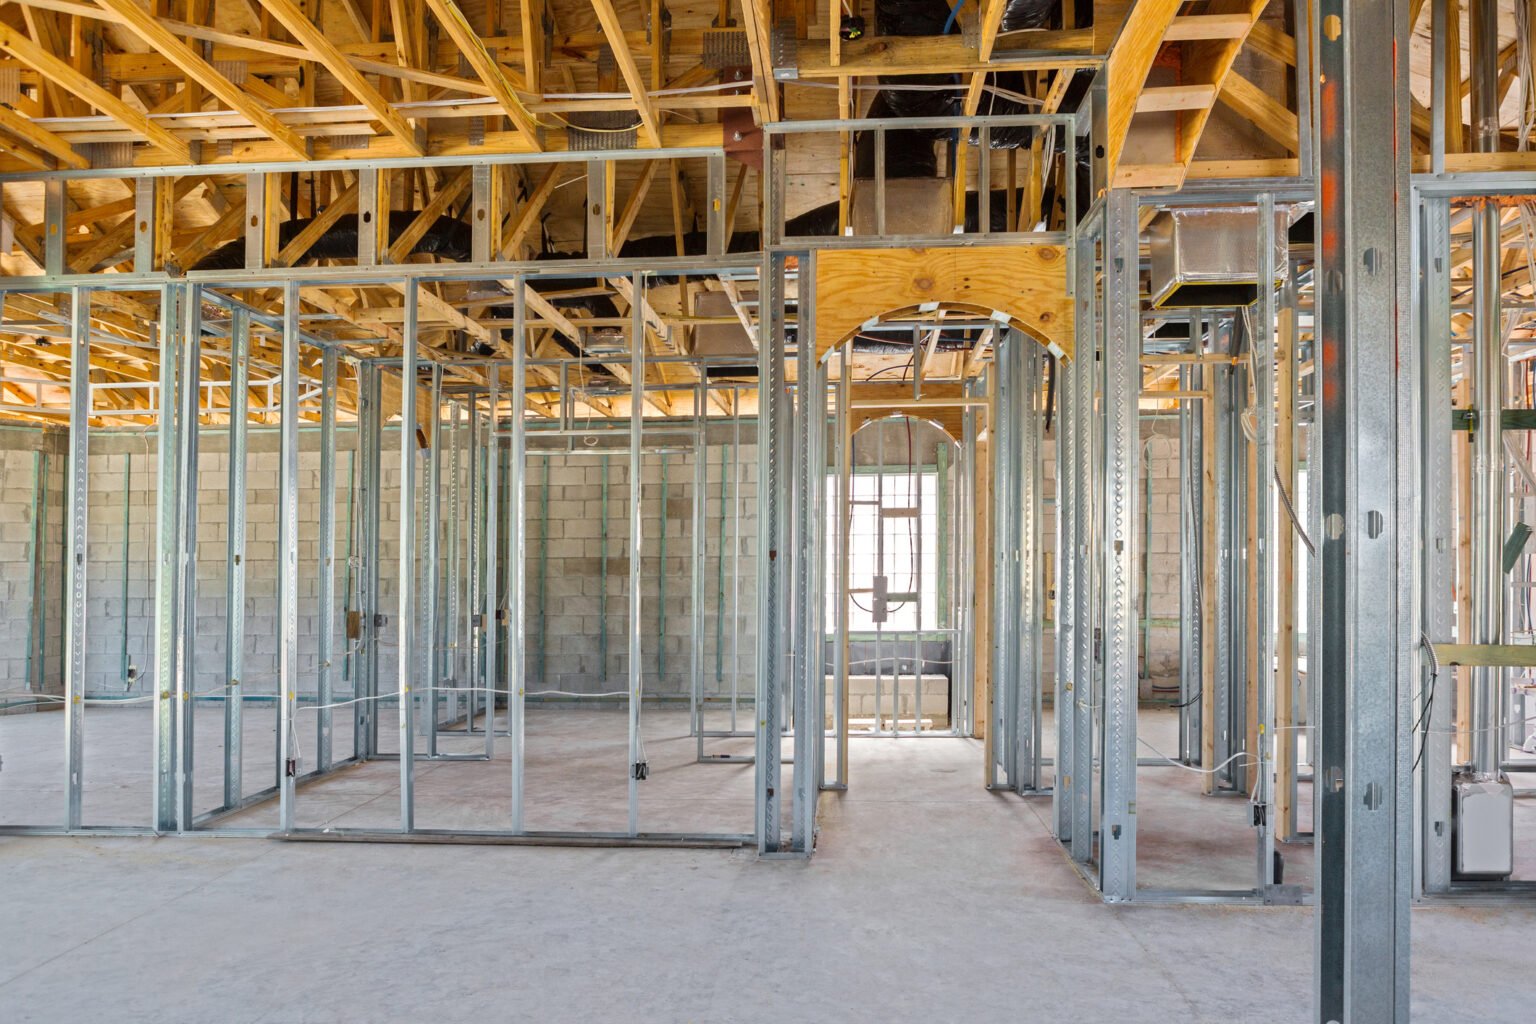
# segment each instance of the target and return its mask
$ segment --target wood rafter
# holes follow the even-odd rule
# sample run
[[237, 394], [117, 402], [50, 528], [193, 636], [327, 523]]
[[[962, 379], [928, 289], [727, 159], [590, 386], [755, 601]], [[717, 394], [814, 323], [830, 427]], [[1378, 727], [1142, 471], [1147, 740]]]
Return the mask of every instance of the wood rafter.
[[36, 70], [44, 77], [113, 119], [180, 162], [192, 163], [190, 146], [112, 94], [85, 75], [10, 27], [0, 23], [0, 50], [10, 54]]
[[326, 68], [361, 103], [365, 106], [377, 121], [413, 155], [424, 155], [425, 151], [414, 130], [390, 105], [318, 26], [291, 0], [258, 0], [310, 53], [311, 58]]
[[491, 55], [482, 39], [473, 29], [454, 0], [426, 0], [444, 29], [457, 45], [465, 60], [481, 81], [497, 100], [505, 114], [529, 140], [535, 151], [543, 148], [534, 118], [517, 95], [506, 72]]
[[[610, 41], [613, 56], [633, 100], [642, 125], [650, 137], [650, 145], [659, 146], [661, 137], [660, 127], [655, 108], [648, 92], [648, 85], [625, 38], [623, 29], [611, 0], [591, 0], [592, 6], [603, 29]], [[447, 0], [433, 0], [433, 2], [447, 2]]]
[[158, 20], [133, 0], [96, 0], [102, 8], [118, 14], [131, 31], [185, 73], [189, 79], [206, 89], [296, 156], [302, 159], [309, 157], [308, 150], [303, 140], [265, 108], [255, 101], [177, 37]]
[[[53, 133], [41, 127], [7, 107], [0, 105], [0, 128], [55, 159], [63, 166], [77, 168], [89, 167], [89, 162], [74, 149], [70, 144]], [[39, 160], [38, 168], [46, 168], [46, 164]], [[17, 150], [18, 155], [23, 151]]]

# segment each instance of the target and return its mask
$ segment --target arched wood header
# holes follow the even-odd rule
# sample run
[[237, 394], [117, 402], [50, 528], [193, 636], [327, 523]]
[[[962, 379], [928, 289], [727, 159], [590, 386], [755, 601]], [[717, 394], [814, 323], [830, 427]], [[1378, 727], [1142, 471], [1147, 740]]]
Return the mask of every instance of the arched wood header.
[[882, 314], [899, 309], [944, 307], [972, 311], [1019, 329], [1066, 359], [1073, 353], [1073, 308], [1067, 285], [1066, 249], [1060, 245], [1026, 244], [1015, 246], [951, 247], [917, 249], [822, 249], [815, 254], [815, 296], [816, 344], [818, 357]]

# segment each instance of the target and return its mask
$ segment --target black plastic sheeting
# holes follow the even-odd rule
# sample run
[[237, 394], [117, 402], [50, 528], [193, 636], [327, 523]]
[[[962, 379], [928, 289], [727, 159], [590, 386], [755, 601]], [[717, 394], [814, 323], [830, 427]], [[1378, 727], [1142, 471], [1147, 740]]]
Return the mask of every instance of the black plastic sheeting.
[[[472, 230], [469, 225], [450, 217], [441, 217], [431, 225], [412, 249], [412, 255], [435, 255], [447, 260], [462, 261], [469, 259], [472, 251]], [[334, 225], [321, 235], [309, 249], [294, 261], [325, 259], [354, 259], [358, 251], [358, 215], [339, 216]], [[245, 241], [242, 237], [213, 250], [191, 269], [196, 270], [231, 270], [245, 266]], [[279, 247], [287, 246], [313, 222], [309, 217], [285, 221], [279, 228]], [[409, 211], [391, 211], [389, 223], [389, 236], [391, 244], [415, 221], [417, 214]]]
[[[952, 75], [885, 76], [878, 79], [883, 86], [956, 86], [952, 89], [884, 89], [876, 95], [866, 115], [871, 118], [953, 117], [962, 113], [963, 81]], [[940, 169], [934, 143], [950, 140], [957, 134], [946, 130], [885, 130], [885, 175], [888, 179], [938, 177]], [[945, 0], [876, 0], [876, 27], [883, 36], [935, 36], [943, 34], [952, 12]], [[1062, 0], [1010, 0], [1003, 9], [1001, 31], [1062, 27]], [[865, 131], [855, 136], [854, 177], [867, 179], [875, 177], [877, 133]], [[996, 149], [1022, 148], [1033, 144], [1038, 129], [1029, 127], [1000, 128], [989, 133], [989, 147]], [[1039, 107], [988, 92], [979, 111], [982, 115], [1007, 116], [1035, 113]], [[1079, 210], [1086, 210], [1091, 193], [1089, 169], [1090, 156], [1086, 151], [1078, 153], [1078, 182]], [[1074, 75], [1061, 108], [1074, 110], [1086, 92], [1092, 75], [1081, 71]], [[1021, 71], [989, 75], [989, 85], [1021, 94], [1027, 92]], [[1064, 151], [1065, 138], [1057, 135], [1058, 152]], [[979, 145], [979, 138], [972, 132], [968, 144]], [[1046, 199], [1060, 202], [1053, 194]], [[979, 4], [982, 0], [960, 0]]]
[[1001, 31], [1008, 32], [1024, 29], [1058, 27], [1061, 10], [1060, 0], [1012, 0], [1004, 8], [1001, 24]]
[[[961, 91], [926, 87], [959, 85], [955, 75], [921, 75], [917, 76], [881, 76], [881, 85], [925, 86], [921, 89], [884, 89], [875, 95], [865, 117], [898, 119], [955, 116], [961, 112]], [[940, 167], [934, 144], [952, 138], [953, 132], [942, 129], [886, 130], [884, 134], [886, 178], [937, 178]], [[875, 9], [876, 30], [880, 36], [941, 36], [952, 12], [945, 0], [878, 0]], [[875, 175], [877, 132], [861, 132], [855, 136], [854, 175], [867, 180]]]
[[875, 7], [876, 29], [880, 36], [934, 36], [943, 34], [951, 13], [950, 5], [942, 0], [878, 0]]

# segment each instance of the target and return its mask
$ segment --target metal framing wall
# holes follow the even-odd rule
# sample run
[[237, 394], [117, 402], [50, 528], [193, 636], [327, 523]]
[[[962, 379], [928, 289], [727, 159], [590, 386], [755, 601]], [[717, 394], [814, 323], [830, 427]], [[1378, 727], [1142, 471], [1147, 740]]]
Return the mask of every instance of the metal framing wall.
[[[156, 492], [153, 805], [140, 832], [224, 831], [222, 818], [275, 795], [287, 834], [304, 784], [351, 761], [332, 756], [336, 721], [351, 718], [355, 759], [400, 758], [399, 836], [414, 834], [414, 762], [440, 756], [438, 737], [459, 728], [495, 749], [497, 704], [503, 702], [512, 757], [507, 829], [482, 834], [509, 841], [747, 842], [766, 854], [804, 855], [814, 849], [818, 792], [848, 784], [846, 734], [822, 730], [825, 565], [848, 541], [825, 536], [828, 436], [847, 500], [847, 373], [840, 374], [828, 427], [829, 361], [797, 339], [813, 337], [813, 250], [776, 234], [783, 208], [783, 162], [769, 166], [764, 255], [725, 257], [719, 203], [711, 206], [711, 257], [635, 264], [603, 257], [560, 269], [534, 263], [386, 266], [361, 251], [359, 266], [196, 273], [175, 280], [148, 270], [106, 278], [64, 274], [0, 281], [2, 289], [69, 293], [72, 366], [67, 479], [64, 736], [68, 774], [60, 822], [19, 831], [92, 831], [81, 810], [89, 703], [83, 688], [86, 600], [92, 291], [155, 291], [161, 309]], [[1275, 772], [1270, 742], [1277, 724], [1270, 544], [1281, 523], [1273, 495], [1276, 295], [1266, 282], [1248, 319], [1227, 309], [1191, 315], [1192, 337], [1238, 337], [1248, 364], [1192, 361], [1181, 373], [1182, 503], [1195, 531], [1180, 569], [1184, 608], [1181, 758], [1222, 788], [1249, 792], [1256, 824], [1255, 887], [1244, 893], [1158, 892], [1137, 888], [1136, 861], [1137, 699], [1137, 472], [1143, 341], [1137, 221], [1147, 204], [1256, 204], [1261, 267], [1276, 247], [1274, 209], [1310, 204], [1320, 224], [1315, 366], [1309, 388], [1307, 531], [1319, 544], [1306, 628], [1318, 780], [1319, 1020], [1405, 1019], [1407, 894], [1449, 892], [1450, 701], [1426, 707], [1406, 679], [1435, 681], [1439, 666], [1412, 638], [1449, 639], [1447, 506], [1415, 497], [1448, 490], [1450, 315], [1446, 261], [1451, 199], [1536, 192], [1531, 176], [1447, 172], [1443, 120], [1435, 117], [1430, 175], [1407, 174], [1401, 68], [1380, 38], [1405, 39], [1405, 3], [1324, 4], [1317, 153], [1306, 130], [1301, 178], [1194, 185], [1170, 198], [1109, 189], [1080, 219], [1068, 189], [1074, 231], [1049, 236], [1070, 246], [1077, 354], [1059, 366], [1055, 761], [1051, 794], [1055, 835], [1108, 900], [1294, 900], [1275, 874]], [[578, 275], [624, 278], [641, 290], [650, 274], [758, 275], [763, 309], [758, 364], [758, 646], [754, 676], [755, 808], [751, 835], [652, 835], [637, 820], [641, 662], [639, 481], [630, 475], [629, 822], [623, 834], [546, 835], [524, 829], [521, 765], [529, 642], [522, 631], [529, 540], [523, 483], [529, 471], [526, 423], [506, 408], [527, 386], [527, 351], [489, 361], [483, 390], [448, 400], [440, 367], [431, 370], [432, 421], [447, 432], [454, 468], [441, 496], [438, 440], [423, 468], [409, 428], [386, 451], [382, 381], [417, 378], [418, 284], [445, 279], [509, 282], [522, 338], [530, 279]], [[190, 795], [196, 698], [188, 665], [195, 556], [200, 354], [209, 306], [224, 310], [236, 391], [243, 390], [252, 326], [280, 336], [282, 619], [277, 775], [261, 794], [244, 795], [239, 769], [242, 664], [232, 642], [221, 695], [226, 754], [219, 807], [200, 813]], [[357, 546], [370, 555], [344, 577], [357, 616], [355, 644], [325, 633], [316, 683], [317, 759], [308, 773], [292, 754], [300, 684], [296, 644], [299, 420], [318, 411], [322, 441], [322, 602], [336, 603], [337, 364], [356, 358], [299, 327], [297, 290], [312, 283], [404, 285], [406, 345], [396, 358], [359, 358]], [[1012, 684], [994, 687], [988, 782], [1042, 795], [1039, 552], [1039, 350], [1007, 342], [994, 369], [998, 546], [996, 627], [1025, 619], [1015, 645], [994, 629], [993, 669]], [[381, 680], [381, 467], [397, 457], [404, 494], [398, 534], [397, 679]], [[231, 431], [229, 607], [240, 605], [245, 427]], [[644, 445], [645, 346], [631, 345], [627, 449], [633, 467]], [[1242, 563], [1238, 536], [1249, 515], [1241, 462], [1253, 444], [1254, 561]], [[281, 317], [233, 300], [231, 290], [281, 288]], [[451, 531], [445, 581], [437, 575], [443, 498], [456, 531], [462, 502], [467, 537]], [[1426, 719], [1419, 800], [1410, 789], [1414, 713]], [[698, 595], [704, 470], [696, 463], [693, 592]], [[323, 361], [320, 391], [306, 394], [296, 369], [307, 351]], [[396, 706], [397, 750], [380, 749], [380, 707]], [[1299, 309], [1297, 266], [1287, 255], [1282, 308]], [[1074, 140], [1088, 122], [1060, 117], [1015, 119], [1021, 125], [1067, 125]], [[402, 422], [416, 422], [418, 389], [402, 388]], [[849, 123], [806, 123], [776, 131], [848, 131]], [[722, 154], [682, 152], [711, 160], [711, 180], [723, 185]], [[1392, 177], [1379, 174], [1382, 152], [1399, 152]], [[1418, 303], [1410, 302], [1408, 266], [1420, 268]], [[977, 424], [968, 412], [964, 451], [974, 454]], [[1413, 345], [1404, 320], [1411, 306], [1421, 319]], [[1238, 598], [1251, 586], [1260, 595], [1251, 616]], [[692, 666], [696, 729], [701, 668]], [[66, 216], [51, 187], [50, 220]], [[1447, 87], [1439, 52], [1435, 94]], [[1241, 734], [1256, 719], [1257, 747]], [[631, 336], [645, 331], [637, 303]]]

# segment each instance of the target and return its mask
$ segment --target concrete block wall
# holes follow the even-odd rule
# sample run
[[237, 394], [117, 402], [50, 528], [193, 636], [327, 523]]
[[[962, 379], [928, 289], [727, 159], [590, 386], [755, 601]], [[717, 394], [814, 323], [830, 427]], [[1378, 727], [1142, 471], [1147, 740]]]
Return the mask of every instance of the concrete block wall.
[[[1179, 448], [1175, 420], [1144, 421], [1142, 430], [1143, 448], [1139, 474], [1138, 541], [1146, 568], [1146, 615], [1153, 620], [1176, 620], [1180, 614], [1179, 591], [1179, 564], [1182, 539], [1178, 470]], [[1147, 629], [1141, 697], [1168, 696], [1163, 687], [1176, 684], [1179, 673], [1179, 632], [1177, 626], [1153, 624]], [[1041, 538], [1051, 568], [1045, 586], [1059, 587], [1059, 567], [1056, 560], [1056, 439], [1048, 438], [1043, 443]], [[1042, 676], [1049, 694], [1054, 683], [1054, 631], [1046, 629]], [[1055, 600], [1047, 600], [1048, 613], [1054, 618]]]
[[[739, 653], [742, 692], [750, 693], [755, 654], [757, 475], [755, 446], [746, 443], [736, 450], [734, 466], [727, 445], [712, 444], [706, 448], [707, 479], [703, 577], [704, 631], [695, 635], [692, 596], [693, 511], [695, 456], [692, 452], [666, 454], [666, 516], [662, 519], [663, 455], [646, 453], [641, 464], [642, 557], [641, 562], [641, 642], [646, 693], [685, 697], [691, 689], [691, 658], [702, 658], [705, 695], [730, 692], [732, 644]], [[595, 454], [531, 453], [526, 484], [527, 541], [525, 634], [527, 638], [529, 689], [582, 693], [614, 692], [628, 688], [630, 468], [625, 454], [607, 457], [607, 504], [603, 500], [603, 457]], [[543, 592], [540, 580], [541, 551], [547, 543], [547, 564]], [[728, 478], [722, 548], [722, 474]], [[547, 521], [544, 517], [545, 460], [549, 469]], [[720, 560], [725, 555], [724, 605], [721, 601]], [[716, 679], [716, 652], [723, 654], [723, 679]], [[734, 566], [739, 511], [739, 573]], [[664, 529], [667, 557], [660, 556]], [[606, 622], [606, 659], [601, 637]], [[664, 628], [657, 613], [665, 605]], [[603, 561], [605, 521], [607, 562]]]
[[[92, 437], [90, 473], [87, 677], [91, 692], [100, 694], [147, 693], [155, 686], [153, 655], [157, 493], [155, 441], [150, 435], [115, 433]], [[279, 456], [276, 432], [253, 428], [249, 435], [246, 482], [245, 622], [243, 692], [254, 695], [276, 694], [279, 685]], [[194, 692], [220, 693], [226, 682], [227, 577], [229, 451], [227, 433], [206, 427], [200, 438], [197, 475], [196, 620], [192, 653]], [[299, 675], [301, 692], [315, 689], [320, 629], [319, 499], [320, 495], [318, 435], [303, 432], [299, 457]], [[336, 607], [331, 611], [336, 650], [344, 648], [342, 602], [344, 594], [353, 434], [344, 430], [338, 440], [336, 500]], [[398, 467], [391, 470], [386, 460], [383, 477], [381, 588], [388, 595], [394, 587], [399, 508]], [[124, 633], [132, 679], [124, 669]], [[380, 664], [393, 666], [387, 647]]]
[[[756, 450], [749, 437], [738, 450], [726, 508], [722, 509], [721, 478], [733, 470], [724, 437], [712, 436], [709, 447], [704, 579], [704, 635], [694, 636], [690, 587], [693, 454], [667, 454], [667, 562], [661, 563], [661, 455], [650, 452], [643, 460], [642, 644], [648, 692], [682, 696], [690, 690], [690, 655], [696, 649], [703, 661], [705, 693], [729, 693], [733, 651], [739, 654], [742, 692], [750, 692], [756, 649]], [[624, 454], [609, 457], [609, 505], [603, 510], [600, 460], [592, 455], [551, 455], [548, 533], [541, 533], [544, 454], [531, 452], [527, 477], [527, 635], [530, 687], [589, 693], [623, 689], [627, 681], [628, 465]], [[145, 693], [152, 685], [155, 440], [142, 432], [108, 432], [92, 436], [88, 566], [87, 679], [93, 694]], [[14, 430], [0, 433], [0, 667], [11, 684], [24, 680], [34, 449], [48, 447], [48, 607], [62, 609], [65, 493], [63, 433]], [[248, 693], [274, 693], [277, 687], [277, 456], [275, 431], [252, 429], [248, 459], [245, 686]], [[227, 543], [227, 434], [206, 428], [200, 448], [197, 552], [199, 589], [194, 685], [198, 691], [217, 691], [225, 684], [225, 547]], [[1166, 421], [1144, 424], [1143, 523], [1150, 617], [1177, 618], [1180, 531], [1176, 438]], [[304, 689], [312, 689], [318, 666], [319, 437], [305, 431], [300, 452], [300, 674]], [[379, 660], [382, 680], [394, 680], [397, 633], [399, 494], [398, 433], [386, 429], [382, 472], [380, 578], [381, 606], [388, 618]], [[343, 606], [355, 438], [341, 430], [337, 458], [335, 644], [344, 651]], [[1173, 626], [1153, 626], [1148, 634], [1146, 692], [1178, 676], [1178, 632]], [[1047, 584], [1055, 586], [1055, 443], [1044, 444], [1042, 541], [1053, 568]], [[460, 451], [460, 616], [468, 612], [470, 506], [467, 451]], [[62, 690], [62, 614], [46, 614], [45, 685]], [[608, 522], [607, 664], [599, 658], [600, 533], [604, 515]], [[731, 550], [737, 543], [733, 505], [740, 506], [740, 567], [734, 616]], [[538, 571], [541, 537], [549, 544], [547, 594], [540, 595]], [[452, 652], [447, 676], [467, 676], [463, 644]], [[420, 462], [419, 514], [423, 516], [427, 492], [425, 455]], [[1048, 687], [1055, 661], [1048, 629], [1043, 662]], [[442, 557], [448, 558], [448, 501], [443, 502]], [[124, 677], [124, 625], [133, 682]], [[660, 600], [667, 604], [664, 634], [655, 613]], [[719, 573], [722, 550], [726, 555], [723, 607]]]
[[[0, 679], [0, 707], [17, 700], [15, 694], [34, 688], [39, 692], [59, 694], [63, 693], [63, 616], [58, 613], [64, 594], [64, 526], [65, 492], [63, 432], [21, 428], [0, 428]], [[35, 535], [34, 504], [41, 490], [43, 579], [34, 580], [33, 561]], [[38, 601], [44, 610], [35, 627], [31, 615]], [[29, 664], [28, 641], [33, 640], [35, 653]], [[14, 710], [32, 710], [27, 705]]]
[[1143, 677], [1143, 696], [1148, 696], [1151, 685], [1176, 685], [1179, 672], [1179, 631], [1176, 625], [1158, 625], [1155, 620], [1177, 620], [1180, 614], [1180, 553], [1183, 548], [1179, 486], [1179, 443], [1175, 419], [1162, 419], [1143, 424], [1144, 446], [1140, 472], [1143, 496], [1141, 519], [1146, 588], [1144, 614], [1155, 622], [1147, 629]]
[[[693, 455], [667, 454], [666, 560], [660, 558], [662, 457], [652, 452], [642, 462], [642, 642], [647, 692], [686, 696], [691, 684], [690, 658], [696, 649], [704, 663], [705, 693], [729, 692], [732, 648], [739, 652], [742, 692], [749, 693], [755, 660], [757, 451], [744, 442], [730, 466], [724, 443], [709, 446], [703, 638], [694, 637], [691, 601]], [[606, 667], [599, 661], [599, 595], [605, 585], [599, 555], [603, 513], [600, 461], [584, 454], [552, 457], [548, 533], [540, 531], [543, 455], [534, 453], [527, 472], [527, 638], [531, 687], [592, 693], [626, 688], [628, 668], [628, 465], [622, 454], [609, 458]], [[91, 694], [147, 694], [153, 690], [156, 457], [151, 434], [108, 432], [91, 437], [88, 575], [87, 683]], [[276, 694], [279, 668], [278, 565], [279, 456], [275, 431], [252, 428], [248, 444], [244, 693]], [[199, 448], [196, 552], [198, 589], [193, 664], [195, 692], [220, 693], [226, 682], [228, 434], [205, 427]], [[313, 692], [319, 665], [319, 437], [301, 433], [299, 527], [299, 667], [301, 692]], [[386, 617], [379, 654], [380, 683], [390, 689], [397, 674], [400, 492], [397, 430], [386, 429], [381, 473], [379, 574], [381, 611]], [[343, 429], [337, 444], [335, 608], [330, 613], [336, 652], [343, 654], [349, 530], [355, 567], [359, 510], [353, 502], [355, 435]], [[467, 679], [471, 517], [469, 451], [462, 445], [459, 454], [459, 619], [446, 626], [445, 678]], [[0, 503], [0, 566], [9, 561], [7, 522], [30, 515], [31, 452], [4, 452], [0, 471], [17, 480]], [[740, 570], [733, 613], [731, 550], [737, 542], [735, 518], [727, 518], [723, 617], [719, 582], [721, 479], [734, 471], [725, 510], [740, 505]], [[50, 608], [62, 607], [63, 456], [55, 456], [50, 535], [57, 547]], [[6, 629], [25, 628], [25, 612], [11, 610], [12, 590], [24, 601], [26, 574], [19, 563], [4, 585]], [[447, 481], [452, 471], [444, 454], [439, 557], [451, 558]], [[538, 559], [541, 536], [550, 544], [544, 632], [540, 635]], [[421, 452], [415, 513], [423, 525], [429, 491], [425, 452]], [[61, 617], [49, 615], [54, 631], [48, 669], [61, 679]], [[424, 595], [425, 560], [418, 563], [418, 595]], [[659, 628], [658, 601], [666, 602], [665, 633]], [[716, 679], [716, 650], [724, 653], [723, 678]], [[533, 677], [539, 663], [548, 668], [546, 681]], [[447, 571], [439, 583], [446, 612]], [[346, 689], [337, 663], [336, 692]], [[8, 676], [25, 672], [6, 663]]]

